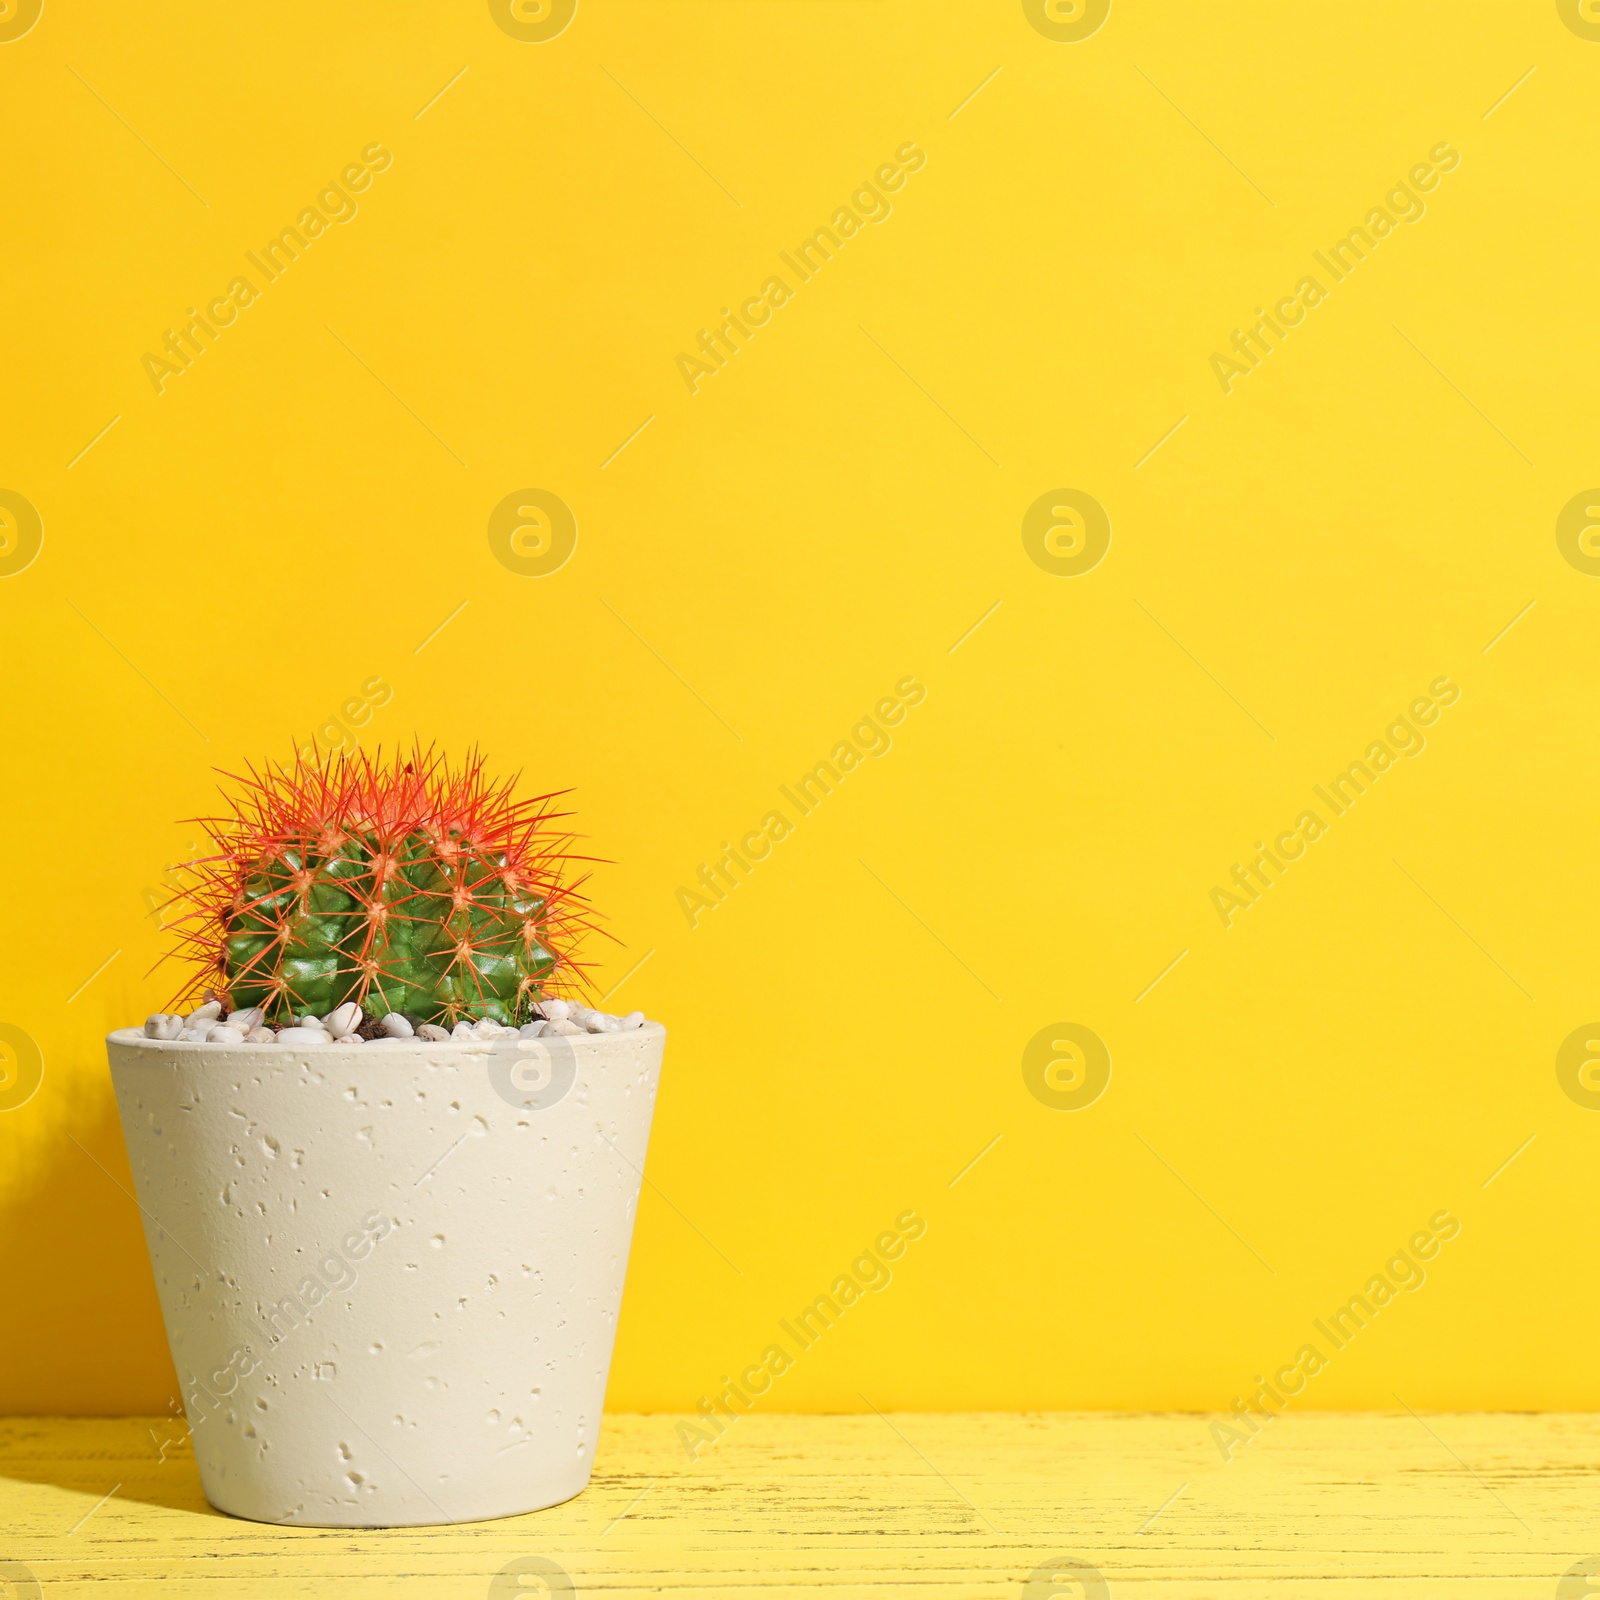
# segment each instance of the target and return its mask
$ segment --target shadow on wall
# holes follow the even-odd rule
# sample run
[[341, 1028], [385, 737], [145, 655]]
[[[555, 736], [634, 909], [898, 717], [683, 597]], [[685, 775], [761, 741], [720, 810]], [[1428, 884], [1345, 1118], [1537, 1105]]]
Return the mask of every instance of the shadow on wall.
[[177, 1391], [103, 1046], [98, 1038], [53, 1049], [45, 1040], [46, 1070], [42, 1084], [25, 1103], [0, 1114], [0, 1274], [8, 1314], [0, 1318], [0, 1415], [166, 1415]]

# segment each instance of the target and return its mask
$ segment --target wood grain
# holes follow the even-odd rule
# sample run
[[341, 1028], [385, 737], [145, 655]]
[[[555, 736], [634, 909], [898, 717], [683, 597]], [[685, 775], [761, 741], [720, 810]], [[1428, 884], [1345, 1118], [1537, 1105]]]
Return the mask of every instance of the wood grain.
[[0, 1423], [0, 1559], [30, 1568], [45, 1598], [108, 1594], [189, 1596], [493, 1597], [563, 1592], [535, 1575], [495, 1577], [517, 1559], [540, 1556], [569, 1574], [578, 1593], [606, 1596], [832, 1592], [967, 1597], [1096, 1595], [1094, 1587], [1024, 1586], [1036, 1569], [1060, 1556], [1090, 1564], [1117, 1597], [1565, 1596], [1589, 1592], [1582, 1578], [1557, 1586], [1577, 1561], [1600, 1556], [1600, 1418], [1592, 1415], [1399, 1415], [1285, 1415], [1224, 1462], [1202, 1418], [1188, 1415], [748, 1416], [690, 1460], [672, 1416], [608, 1416], [591, 1488], [569, 1504], [527, 1517], [451, 1528], [360, 1532], [265, 1527], [216, 1514], [204, 1501], [189, 1450], [172, 1419], [20, 1419]]

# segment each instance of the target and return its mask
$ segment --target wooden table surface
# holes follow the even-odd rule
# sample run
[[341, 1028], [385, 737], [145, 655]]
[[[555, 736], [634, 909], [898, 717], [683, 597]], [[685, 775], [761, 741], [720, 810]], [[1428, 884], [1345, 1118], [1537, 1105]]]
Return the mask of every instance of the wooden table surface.
[[1600, 1415], [1284, 1415], [1224, 1462], [1203, 1418], [1185, 1415], [981, 1415], [747, 1416], [691, 1461], [671, 1416], [608, 1416], [590, 1489], [571, 1503], [531, 1516], [448, 1528], [359, 1532], [268, 1527], [220, 1515], [205, 1503], [181, 1424], [169, 1419], [18, 1419], [0, 1423], [0, 1596], [7, 1600], [117, 1594], [171, 1597], [412, 1596], [440, 1600], [547, 1594], [773, 1596], [823, 1589], [847, 1595], [1160, 1597], [1537, 1596], [1568, 1600], [1600, 1590]]

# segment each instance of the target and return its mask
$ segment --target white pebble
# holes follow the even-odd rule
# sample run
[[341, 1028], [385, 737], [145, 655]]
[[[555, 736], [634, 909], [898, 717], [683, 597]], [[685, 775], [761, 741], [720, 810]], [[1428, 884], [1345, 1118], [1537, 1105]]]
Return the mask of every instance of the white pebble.
[[277, 1037], [272, 1030], [263, 1026], [259, 1026], [250, 1032], [246, 1037], [249, 1042], [260, 1044], [270, 1044], [276, 1042]]
[[545, 1036], [559, 1035], [570, 1036], [577, 1036], [583, 1034], [585, 1030], [574, 1022], [567, 1020], [547, 1022], [544, 1030]]
[[635, 1029], [641, 1026], [645, 1020], [645, 1016], [642, 1011], [636, 1010], [629, 1013], [620, 1019], [622, 1030], [627, 1031]]
[[324, 1026], [321, 1018], [314, 1014], [308, 1013], [299, 1018], [297, 1026], [321, 1028]]
[[204, 1024], [195, 1028], [184, 1028], [177, 1036], [178, 1042], [204, 1042], [209, 1025]]
[[177, 1038], [184, 1028], [183, 1017], [164, 1013], [151, 1014], [144, 1024], [144, 1037], [160, 1040], [171, 1040]]
[[541, 1000], [538, 1004], [540, 1011], [545, 1019], [551, 1021], [563, 1021], [568, 1019], [571, 1008], [568, 1002], [560, 999], [549, 998]]
[[473, 1031], [477, 1037], [487, 1039], [498, 1038], [504, 1030], [498, 1022], [491, 1018], [486, 1017], [478, 1020], [473, 1024]]
[[521, 1026], [517, 1031], [519, 1037], [527, 1039], [535, 1039], [539, 1037], [549, 1028], [553, 1028], [553, 1025], [538, 1021], [533, 1021]]
[[329, 1037], [325, 1030], [319, 1026], [315, 1028], [299, 1027], [289, 1027], [282, 1030], [276, 1037], [277, 1042], [281, 1044], [312, 1045], [324, 1045], [330, 1042]]
[[231, 1012], [226, 1020], [226, 1025], [240, 1030], [245, 1036], [262, 1025], [264, 1018], [264, 1008], [254, 1007]]
[[478, 1037], [473, 1024], [464, 1020], [460, 1020], [451, 1031], [450, 1037], [459, 1040], [474, 1039]]
[[591, 1011], [586, 1014], [583, 1025], [589, 1033], [597, 1034], [607, 1031], [606, 1023], [609, 1019], [602, 1013], [597, 1011]]
[[391, 1012], [382, 1019], [381, 1025], [386, 1036], [391, 1038], [400, 1039], [413, 1037], [415, 1032], [411, 1023], [402, 1014]]
[[230, 1044], [241, 1043], [245, 1035], [238, 1029], [223, 1023], [218, 1023], [211, 1026], [206, 1033], [207, 1042], [219, 1044]]
[[185, 1017], [185, 1027], [193, 1028], [216, 1021], [220, 1016], [222, 1007], [219, 1001], [209, 1001]]
[[363, 1019], [363, 1013], [360, 1007], [353, 1002], [348, 1002], [335, 1008], [322, 1019], [330, 1034], [337, 1040], [346, 1035], [354, 1033], [360, 1026]]
[[332, 1040], [333, 1044], [344, 1045], [360, 1045], [366, 1042], [359, 1034], [351, 1032], [340, 1035]]
[[447, 1030], [436, 1024], [424, 1023], [416, 1031], [418, 1037], [431, 1042], [448, 1040], [451, 1036]]

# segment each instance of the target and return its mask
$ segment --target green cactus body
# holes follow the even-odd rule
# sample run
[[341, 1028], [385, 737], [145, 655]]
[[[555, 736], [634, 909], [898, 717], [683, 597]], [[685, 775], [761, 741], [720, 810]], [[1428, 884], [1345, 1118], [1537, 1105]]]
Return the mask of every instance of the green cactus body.
[[405, 768], [388, 769], [359, 758], [331, 779], [326, 770], [261, 777], [232, 829], [212, 827], [227, 853], [203, 864], [193, 919], [210, 926], [188, 932], [187, 944], [204, 948], [209, 968], [234, 1007], [262, 1006], [269, 1021], [283, 1022], [353, 1001], [369, 1014], [400, 1012], [434, 1023], [486, 1016], [506, 1026], [525, 1022], [563, 964], [563, 942], [585, 924], [555, 869], [565, 858], [543, 802], [512, 802], [508, 787], [487, 789], [474, 762], [456, 776], [420, 751]]

